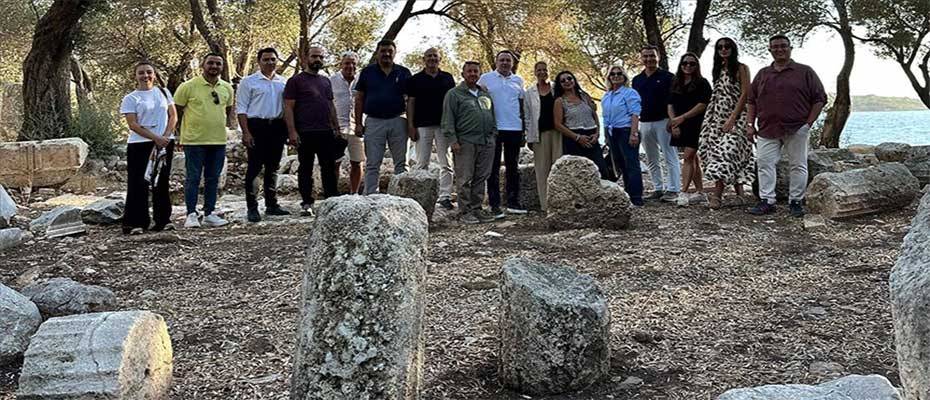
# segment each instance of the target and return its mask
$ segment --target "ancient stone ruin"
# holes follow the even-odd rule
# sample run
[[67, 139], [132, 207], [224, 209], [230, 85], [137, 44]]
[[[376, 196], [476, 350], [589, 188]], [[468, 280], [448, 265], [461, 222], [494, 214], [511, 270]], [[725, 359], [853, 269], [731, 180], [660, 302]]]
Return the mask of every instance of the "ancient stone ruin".
[[0, 366], [10, 363], [21, 357], [28, 347], [30, 338], [39, 326], [42, 320], [40, 313], [36, 305], [23, 295], [0, 283]]
[[622, 229], [628, 227], [631, 215], [631, 206], [629, 197], [622, 187], [613, 182], [601, 179], [597, 168], [593, 161], [583, 157], [573, 156], [563, 156], [553, 166], [548, 179], [548, 205], [546, 219], [550, 228], [559, 230], [566, 229], [579, 229], [597, 227], [612, 229]]
[[302, 310], [298, 328], [297, 346], [291, 382], [291, 398], [296, 400], [325, 399], [366, 399], [405, 400], [418, 398], [421, 382], [423, 358], [423, 329], [428, 231], [426, 213], [415, 200], [386, 195], [340, 196], [320, 202], [317, 219], [311, 232], [302, 283]]
[[435, 205], [439, 195], [439, 180], [437, 175], [427, 170], [417, 169], [393, 176], [388, 187], [388, 194], [396, 196], [409, 198], [415, 200], [424, 210], [428, 218], [432, 218], [435, 209]]
[[71, 176], [75, 175], [84, 163], [87, 157], [89, 149], [87, 144], [79, 138], [67, 138], [39, 141], [7, 142], [0, 142], [0, 184], [14, 188], [53, 187], [65, 184]]
[[837, 219], [869, 214], [896, 209], [910, 204], [917, 195], [920, 189], [918, 181], [902, 163], [886, 163], [878, 166], [837, 173], [826, 173], [818, 175], [808, 187], [807, 196], [807, 203], [812, 212], [819, 213], [828, 218]]
[[116, 296], [111, 290], [100, 286], [82, 284], [68, 278], [52, 278], [47, 281], [31, 285], [23, 288], [22, 293], [37, 305], [42, 315], [46, 318], [115, 310], [116, 306]]
[[857, 375], [851, 375], [814, 386], [797, 384], [781, 385], [770, 385], [753, 388], [734, 389], [726, 392], [717, 398], [717, 400], [869, 400], [902, 400], [897, 391], [885, 377], [878, 375], [861, 376]]

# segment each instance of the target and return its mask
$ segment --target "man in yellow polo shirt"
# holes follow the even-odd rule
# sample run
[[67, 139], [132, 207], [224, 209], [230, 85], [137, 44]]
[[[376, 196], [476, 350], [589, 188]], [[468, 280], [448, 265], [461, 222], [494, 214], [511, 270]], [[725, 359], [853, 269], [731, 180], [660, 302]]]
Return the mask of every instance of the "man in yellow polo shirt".
[[233, 105], [234, 93], [232, 86], [219, 78], [225, 60], [220, 54], [210, 53], [203, 57], [201, 66], [202, 74], [181, 84], [175, 93], [175, 102], [181, 121], [180, 143], [184, 148], [186, 167], [185, 200], [187, 210], [186, 229], [202, 226], [196, 210], [201, 174], [204, 178], [204, 210], [203, 226], [216, 227], [227, 225], [227, 221], [213, 213], [216, 203], [219, 179], [225, 159], [226, 129], [227, 116], [231, 111]]

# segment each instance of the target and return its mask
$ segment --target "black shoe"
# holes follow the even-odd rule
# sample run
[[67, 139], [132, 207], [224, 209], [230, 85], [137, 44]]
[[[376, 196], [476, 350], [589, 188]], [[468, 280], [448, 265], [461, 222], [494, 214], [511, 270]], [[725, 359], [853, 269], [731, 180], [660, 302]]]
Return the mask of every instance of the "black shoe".
[[439, 201], [439, 203], [444, 209], [448, 210], [452, 210], [454, 207], [452, 201], [448, 199], [444, 199], [444, 200]]
[[658, 190], [660, 191], [654, 191], [649, 195], [644, 197], [644, 200], [659, 200], [665, 195], [664, 191]]
[[491, 215], [492, 215], [494, 219], [503, 219], [505, 218], [505, 214], [503, 210], [499, 207], [492, 207], [491, 210]]
[[265, 213], [266, 215], [279, 216], [290, 215], [290, 212], [281, 208], [281, 207], [277, 205], [273, 205], [275, 206], [266, 207]]
[[247, 213], [247, 221], [255, 223], [255, 222], [259, 222], [261, 221], [261, 217], [257, 209], [249, 209]]
[[767, 200], [762, 199], [757, 205], [748, 211], [750, 214], [757, 215], [765, 215], [774, 213], [776, 210], [776, 206], [773, 204], [769, 204]]
[[793, 217], [799, 218], [804, 216], [805, 212], [801, 203], [802, 202], [798, 200], [794, 200], [789, 202], [789, 214]]

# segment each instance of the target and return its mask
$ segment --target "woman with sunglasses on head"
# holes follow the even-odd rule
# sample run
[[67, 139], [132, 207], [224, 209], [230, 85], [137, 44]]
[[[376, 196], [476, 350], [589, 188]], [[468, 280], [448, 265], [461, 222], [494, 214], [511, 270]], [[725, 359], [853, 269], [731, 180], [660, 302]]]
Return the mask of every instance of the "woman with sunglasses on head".
[[706, 109], [711, 97], [712, 91], [711, 87], [707, 80], [701, 76], [699, 61], [697, 55], [689, 52], [682, 56], [671, 88], [668, 109], [669, 122], [668, 129], [671, 134], [671, 145], [682, 148], [684, 152], [684, 164], [682, 170], [682, 190], [679, 199], [679, 204], [687, 205], [689, 198], [687, 194], [690, 185], [693, 181], [698, 196], [703, 196], [703, 183], [700, 159], [697, 154], [699, 146], [699, 136]]
[[637, 91], [629, 87], [630, 83], [629, 77], [622, 67], [615, 65], [608, 70], [608, 80], [610, 87], [601, 100], [604, 125], [611, 157], [615, 168], [622, 176], [625, 191], [629, 194], [633, 206], [644, 206], [642, 174], [639, 155], [639, 118], [641, 111], [641, 98]]
[[755, 178], [755, 166], [752, 142], [745, 136], [746, 118], [746, 102], [749, 91], [751, 77], [748, 67], [738, 61], [738, 49], [735, 42], [729, 38], [722, 38], [716, 41], [713, 66], [713, 77], [714, 85], [712, 97], [708, 105], [700, 135], [700, 147], [698, 153], [703, 163], [705, 177], [715, 182], [715, 189], [708, 202], [711, 209], [721, 208], [723, 191], [726, 185], [733, 185], [738, 196], [744, 196], [743, 185], [752, 184]]
[[555, 129], [562, 134], [562, 140], [563, 154], [581, 156], [591, 159], [597, 166], [602, 179], [606, 179], [607, 175], [606, 165], [598, 139], [599, 124], [596, 112], [596, 106], [592, 98], [582, 90], [574, 75], [568, 71], [562, 71], [555, 77], [553, 117]]
[[[123, 234], [139, 234], [150, 228], [149, 205], [150, 185], [153, 189], [152, 196], [154, 223], [151, 229], [156, 231], [173, 229], [170, 219], [172, 207], [170, 201], [168, 184], [175, 141], [175, 127], [177, 123], [177, 115], [172, 95], [166, 88], [155, 87], [156, 71], [151, 63], [145, 61], [135, 64], [134, 73], [137, 88], [123, 98], [120, 109], [130, 129], [127, 147], [127, 189], [123, 225]], [[154, 165], [160, 155], [162, 160], [160, 171], [148, 171], [150, 162]], [[156, 182], [151, 184], [154, 174]]]
[[533, 152], [537, 187], [540, 199], [541, 207], [545, 212], [547, 204], [547, 179], [552, 166], [557, 159], [562, 156], [562, 136], [555, 128], [553, 115], [554, 103], [553, 85], [549, 80], [549, 75], [547, 63], [540, 61], [535, 64], [534, 73], [538, 82], [527, 90], [524, 105], [526, 121], [526, 134], [527, 144]]

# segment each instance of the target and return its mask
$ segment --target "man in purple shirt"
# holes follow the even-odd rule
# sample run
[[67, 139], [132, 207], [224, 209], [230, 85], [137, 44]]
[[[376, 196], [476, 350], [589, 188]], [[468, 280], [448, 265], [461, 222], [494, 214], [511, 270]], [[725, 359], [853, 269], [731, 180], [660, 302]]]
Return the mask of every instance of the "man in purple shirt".
[[337, 145], [336, 138], [339, 126], [333, 101], [334, 97], [330, 80], [318, 73], [323, 68], [324, 50], [320, 46], [309, 47], [306, 58], [306, 68], [300, 73], [290, 78], [287, 82], [283, 93], [284, 101], [284, 117], [288, 130], [289, 144], [297, 147], [299, 165], [298, 172], [298, 187], [302, 200], [301, 207], [305, 216], [312, 215], [313, 193], [313, 183], [312, 172], [315, 155], [319, 163], [324, 197], [338, 196], [335, 161], [341, 154], [343, 150], [336, 151]]
[[811, 126], [817, 119], [827, 100], [822, 83], [811, 67], [794, 62], [791, 58], [791, 43], [785, 35], [775, 35], [769, 39], [769, 50], [773, 57], [773, 63], [759, 71], [752, 82], [747, 102], [747, 126], [746, 133], [750, 140], [758, 136], [757, 157], [760, 203], [748, 211], [756, 216], [775, 212], [776, 165], [784, 151], [789, 161], [790, 173], [789, 213], [796, 218], [804, 215], [802, 203], [808, 181], [807, 159], [808, 147]]

